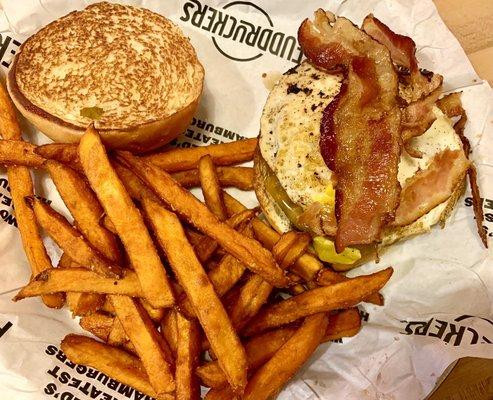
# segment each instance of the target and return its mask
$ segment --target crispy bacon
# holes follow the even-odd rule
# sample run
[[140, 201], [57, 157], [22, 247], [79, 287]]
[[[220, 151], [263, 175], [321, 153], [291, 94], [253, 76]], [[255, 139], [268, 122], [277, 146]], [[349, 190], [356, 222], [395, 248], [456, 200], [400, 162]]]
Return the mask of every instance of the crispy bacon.
[[429, 95], [442, 85], [443, 78], [441, 75], [432, 73], [427, 71], [422, 72], [419, 68], [415, 54], [416, 50], [415, 42], [410, 38], [406, 36], [397, 34], [370, 13], [363, 21], [362, 28], [368, 35], [389, 49], [393, 62], [399, 66], [400, 76], [402, 83], [399, 90], [400, 96], [409, 103], [417, 101]]
[[336, 214], [338, 226], [336, 237], [336, 250], [340, 251], [349, 245], [370, 243], [379, 240], [382, 226], [392, 220], [399, 196], [399, 186], [397, 178], [398, 163], [400, 155], [400, 111], [397, 103], [398, 79], [387, 49], [353, 25], [349, 20], [318, 10], [313, 21], [305, 20], [298, 31], [299, 42], [309, 61], [321, 69], [343, 72], [345, 79], [340, 92], [324, 111], [321, 126], [320, 150], [326, 164], [337, 175], [336, 198]]
[[[464, 134], [464, 130], [467, 119], [467, 115], [463, 109], [460, 97], [461, 92], [455, 92], [449, 94], [438, 100], [437, 105], [443, 113], [450, 118], [460, 116], [460, 119], [454, 124], [454, 128], [458, 136], [461, 138], [465, 154], [468, 156], [471, 152], [471, 146], [469, 141]], [[473, 207], [478, 234], [485, 247], [488, 249], [487, 234], [482, 225], [483, 224], [484, 216], [480, 192], [477, 180], [477, 171], [473, 163], [467, 172], [468, 174], [473, 203]]]
[[482, 205], [481, 197], [477, 180], [477, 171], [473, 163], [469, 169], [468, 174], [471, 189], [472, 196], [473, 202], [473, 209], [475, 217], [477, 229], [478, 234], [485, 248], [489, 248], [488, 247], [487, 233], [482, 224], [484, 219], [484, 215]]
[[447, 95], [440, 99], [436, 103], [437, 107], [449, 118], [461, 116], [466, 115], [462, 105], [460, 97], [462, 92], [455, 92]]
[[436, 155], [426, 169], [418, 171], [415, 175], [408, 179], [402, 189], [400, 203], [397, 209], [395, 219], [392, 224], [394, 226], [403, 226], [408, 225], [427, 213], [435, 207], [448, 199], [456, 188], [462, 181], [469, 168], [470, 164], [463, 151], [446, 149]]
[[402, 110], [402, 140], [407, 151], [412, 157], [422, 158], [422, 153], [411, 147], [409, 140], [413, 138], [421, 135], [426, 132], [436, 119], [433, 108], [441, 92], [441, 86], [423, 99], [412, 103]]

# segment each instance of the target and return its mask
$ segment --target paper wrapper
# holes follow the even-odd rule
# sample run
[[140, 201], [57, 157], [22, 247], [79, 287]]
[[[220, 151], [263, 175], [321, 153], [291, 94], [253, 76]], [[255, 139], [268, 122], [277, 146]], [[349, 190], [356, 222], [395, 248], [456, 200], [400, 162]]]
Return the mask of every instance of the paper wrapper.
[[[370, 263], [350, 274], [371, 273], [392, 264], [395, 274], [383, 290], [386, 306], [359, 305], [364, 327], [356, 337], [320, 346], [311, 359], [279, 395], [279, 399], [422, 399], [431, 392], [442, 373], [453, 361], [465, 356], [493, 358], [493, 323], [491, 299], [493, 292], [493, 256], [483, 248], [477, 236], [469, 192], [467, 191], [443, 230], [436, 227], [431, 232], [392, 246], [383, 256], [380, 264]], [[484, 224], [490, 238], [493, 230], [493, 97], [490, 87], [476, 75], [460, 45], [443, 23], [431, 1], [373, 0], [362, 2], [355, 0], [256, 1], [246, 2], [207, 0], [171, 1], [144, 0], [131, 2], [167, 16], [179, 25], [190, 38], [206, 71], [204, 97], [192, 125], [176, 142], [183, 147], [223, 142], [257, 135], [261, 110], [268, 94], [262, 75], [283, 72], [300, 61], [300, 50], [295, 40], [297, 29], [301, 21], [320, 6], [360, 23], [370, 11], [398, 32], [411, 36], [417, 44], [420, 66], [445, 75], [445, 90], [463, 90], [462, 98], [469, 117], [466, 133], [473, 145], [473, 155], [478, 167], [486, 217]], [[7, 180], [3, 169], [0, 176], [0, 328], [0, 397], [7, 399], [141, 399], [145, 396], [91, 369], [70, 363], [58, 349], [60, 341], [66, 333], [82, 331], [66, 309], [60, 311], [46, 308], [37, 297], [12, 304], [11, 299], [19, 288], [29, 280], [30, 272], [14, 222]], [[3, 0], [0, 18], [0, 61], [4, 70], [22, 41], [50, 21], [87, 4], [79, 0]], [[37, 193], [52, 200], [53, 207], [67, 213], [51, 182], [42, 173], [36, 172]], [[36, 143], [48, 142], [46, 138], [24, 124], [25, 138]], [[235, 192], [248, 205], [257, 204], [253, 193]], [[61, 252], [47, 239], [47, 249], [55, 263]]]

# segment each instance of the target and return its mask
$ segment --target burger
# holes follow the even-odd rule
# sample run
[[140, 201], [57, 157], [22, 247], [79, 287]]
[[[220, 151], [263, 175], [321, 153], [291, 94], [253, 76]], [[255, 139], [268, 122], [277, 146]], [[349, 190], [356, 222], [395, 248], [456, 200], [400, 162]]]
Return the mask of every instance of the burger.
[[468, 156], [468, 143], [463, 133], [466, 116], [460, 102], [460, 92], [441, 97], [442, 76], [419, 69], [415, 54], [415, 43], [408, 37], [396, 34], [371, 14], [366, 17], [360, 29], [347, 19], [318, 9], [313, 20], [305, 20], [299, 28], [298, 38], [306, 60], [283, 74], [268, 96], [261, 118], [259, 144], [255, 158], [255, 191], [266, 219], [281, 233], [295, 228], [312, 234], [315, 249], [321, 259], [331, 263], [337, 269], [348, 269], [376, 255], [376, 251], [401, 239], [429, 231], [437, 223], [444, 223], [463, 191], [466, 175], [475, 172]]
[[174, 23], [163, 16], [142, 8], [104, 2], [91, 5], [81, 11], [75, 11], [49, 24], [25, 41], [11, 64], [7, 79], [7, 85], [11, 98], [24, 117], [43, 133], [57, 142], [77, 142], [89, 124], [94, 123], [106, 145], [115, 148], [121, 148], [139, 152], [159, 147], [169, 142], [186, 129], [196, 111], [202, 91], [204, 75], [204, 70], [189, 40]]

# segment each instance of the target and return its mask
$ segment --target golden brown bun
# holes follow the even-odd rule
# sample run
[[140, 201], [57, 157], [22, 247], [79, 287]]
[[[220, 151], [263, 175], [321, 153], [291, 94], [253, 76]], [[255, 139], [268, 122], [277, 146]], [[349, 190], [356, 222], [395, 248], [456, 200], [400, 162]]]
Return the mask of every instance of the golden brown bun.
[[[7, 87], [14, 103], [21, 113], [42, 132], [55, 141], [71, 143], [78, 142], [86, 127], [92, 122], [101, 134], [103, 140], [109, 147], [126, 149], [136, 152], [142, 152], [159, 147], [171, 141], [184, 131], [189, 124], [198, 106], [203, 86], [204, 71], [191, 44], [178, 27], [164, 17], [145, 9], [108, 3], [97, 3], [81, 11], [71, 13], [51, 23], [29, 38], [23, 45], [13, 61], [7, 77]], [[95, 120], [82, 113], [83, 109], [96, 108], [102, 110], [102, 115]]]

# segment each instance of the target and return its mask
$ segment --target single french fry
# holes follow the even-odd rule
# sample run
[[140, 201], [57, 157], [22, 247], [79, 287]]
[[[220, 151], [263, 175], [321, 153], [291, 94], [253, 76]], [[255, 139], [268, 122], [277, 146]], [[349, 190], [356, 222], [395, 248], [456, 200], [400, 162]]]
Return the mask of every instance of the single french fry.
[[[15, 209], [15, 215], [18, 228], [21, 236], [22, 242], [27, 259], [31, 268], [32, 276], [35, 276], [45, 270], [52, 268], [51, 260], [48, 256], [40, 235], [33, 211], [24, 202], [25, 196], [34, 196], [33, 184], [30, 172], [27, 167], [21, 166], [12, 166], [7, 168], [7, 174], [12, 198]], [[22, 141], [21, 133], [15, 112], [15, 109], [7, 93], [2, 85], [0, 85], [0, 134], [3, 139]], [[56, 308], [62, 307], [65, 301], [64, 293], [58, 293], [51, 295], [46, 295], [42, 297], [43, 302], [49, 307]]]
[[122, 324], [120, 320], [118, 318], [114, 318], [113, 324], [110, 330], [107, 340], [108, 344], [116, 346], [120, 346], [127, 342], [129, 340], [126, 334]]
[[179, 335], [177, 321], [177, 315], [178, 311], [174, 310], [169, 310], [165, 315], [161, 322], [161, 330], [162, 334], [169, 346], [171, 351], [176, 359], [178, 345]]
[[379, 291], [391, 277], [393, 271], [390, 267], [372, 274], [357, 277], [347, 281], [328, 286], [315, 288], [270, 306], [263, 309], [246, 328], [244, 333], [248, 336], [251, 336], [265, 330], [289, 323], [312, 314], [346, 308], [356, 305], [371, 294]]
[[62, 253], [57, 265], [57, 267], [62, 268], [69, 268], [76, 267], [80, 268], [81, 266], [72, 260], [66, 253]]
[[101, 311], [114, 315], [115, 313], [115, 311], [111, 302], [109, 298], [110, 297], [106, 297], [105, 301], [102, 307], [101, 306]]
[[35, 145], [19, 140], [0, 140], [0, 165], [5, 165], [9, 166], [18, 165], [34, 168], [38, 168], [42, 166], [45, 160], [44, 158], [35, 153], [34, 154]]
[[74, 219], [78, 228], [87, 239], [91, 245], [108, 259], [117, 263], [121, 261], [121, 256], [117, 241], [114, 235], [101, 225], [101, 218], [105, 213], [96, 196], [82, 175], [78, 172], [63, 164], [49, 159], [44, 165], [51, 177], [64, 202]]
[[166, 355], [161, 346], [158, 333], [150, 319], [143, 308], [133, 299], [129, 297], [116, 295], [110, 297], [117, 316], [121, 323], [127, 335], [134, 346], [139, 357], [146, 371], [152, 386], [158, 395], [174, 392], [176, 386], [174, 380]]
[[230, 306], [229, 313], [234, 328], [239, 332], [241, 332], [248, 322], [258, 313], [260, 309], [267, 301], [272, 291], [273, 287], [258, 275], [252, 274], [246, 281], [241, 288], [238, 296]]
[[219, 362], [227, 377], [228, 381], [235, 391], [241, 391], [246, 383], [246, 358], [244, 350], [229, 320], [226, 312], [206, 274], [199, 262], [176, 215], [148, 199], [143, 202], [144, 209], [151, 223], [157, 238], [166, 255], [179, 283], [184, 290], [211, 345], [212, 349], [218, 358]]
[[[352, 279], [345, 276], [341, 273], [338, 273], [328, 268], [324, 268], [319, 271], [315, 280], [316, 283], [321, 286], [326, 286], [345, 281]], [[368, 302], [373, 304], [382, 306], [384, 303], [384, 298], [380, 293], [376, 292], [369, 295], [367, 298], [363, 299], [364, 302]]]
[[154, 308], [144, 299], [140, 299], [140, 302], [143, 307], [146, 311], [151, 319], [155, 322], [160, 322], [164, 316], [166, 311], [164, 308]]
[[150, 198], [158, 202], [159, 202], [159, 199], [154, 193], [137, 175], [119, 161], [113, 161], [112, 164], [113, 167], [131, 197], [139, 202], [142, 202], [144, 198]]
[[203, 233], [213, 238], [228, 252], [243, 262], [254, 272], [262, 276], [273, 285], [277, 287], [285, 287], [289, 283], [284, 273], [275, 262], [271, 254], [255, 240], [244, 236], [219, 220], [208, 210], [206, 206], [178, 184], [163, 170], [138, 158], [127, 152], [118, 152], [118, 159], [130, 167], [145, 183], [149, 185], [165, 204]]
[[100, 312], [96, 312], [88, 315], [86, 315], [80, 318], [79, 325], [85, 330], [91, 333], [102, 340], [107, 342], [112, 328], [114, 323], [115, 318]]
[[89, 127], [81, 139], [79, 147], [79, 153], [82, 166], [91, 186], [111, 220], [129, 256], [132, 265], [138, 275], [147, 300], [155, 308], [171, 306], [174, 302], [173, 293], [164, 268], [140, 213], [133, 203], [131, 199], [110, 163], [104, 147], [99, 136], [93, 127]]
[[243, 162], [252, 160], [258, 140], [255, 138], [222, 144], [186, 149], [174, 149], [149, 155], [144, 157], [146, 161], [151, 163], [169, 172], [183, 171], [196, 168], [201, 157], [205, 155], [211, 155], [215, 165], [221, 166], [234, 164], [238, 164]]
[[82, 167], [79, 160], [78, 149], [77, 144], [53, 143], [39, 146], [34, 149], [34, 153], [35, 153], [44, 158], [54, 160], [67, 165], [79, 171], [82, 171]]
[[250, 379], [245, 391], [243, 398], [245, 400], [266, 400], [271, 398], [280, 391], [284, 384], [291, 379], [317, 348], [326, 329], [328, 321], [327, 315], [323, 313], [319, 313], [306, 317], [302, 325], [281, 347], [273, 356], [273, 357], [257, 370]]
[[15, 296], [14, 301], [17, 301], [27, 297], [31, 297], [54, 293], [67, 292], [93, 293], [110, 294], [121, 294], [136, 297], [143, 297], [144, 295], [136, 274], [132, 271], [126, 271], [125, 276], [118, 280], [110, 278], [104, 277], [94, 272], [84, 268], [53, 268], [41, 272]]
[[[248, 191], [253, 190], [253, 168], [249, 167], [217, 167], [216, 170], [219, 183], [221, 187], [235, 187], [241, 190]], [[197, 169], [192, 169], [171, 174], [172, 178], [185, 188], [200, 187], [200, 181], [199, 174]]]
[[114, 278], [120, 277], [123, 272], [121, 267], [111, 262], [90, 246], [77, 229], [72, 226], [62, 215], [58, 213], [45, 203], [38, 199], [31, 197], [25, 199], [33, 209], [38, 222], [45, 231], [70, 258], [82, 266], [87, 268], [103, 276]]
[[95, 312], [101, 308], [105, 300], [105, 296], [101, 294], [93, 293], [86, 293], [66, 292], [66, 302], [69, 309], [72, 313], [72, 317], [79, 316], [83, 316]]
[[157, 393], [151, 385], [144, 369], [143, 364], [137, 357], [133, 356], [118, 348], [101, 343], [88, 337], [73, 334], [69, 334], [63, 340], [61, 344], [61, 349], [72, 362], [93, 367], [116, 380], [132, 387], [143, 393], [160, 400], [173, 400], [173, 396], [165, 396]]
[[323, 342], [340, 339], [344, 337], [350, 337], [355, 335], [361, 330], [361, 317], [357, 308], [350, 308], [336, 313], [329, 316], [329, 321], [324, 335], [321, 341]]
[[[279, 329], [267, 332], [258, 336], [253, 337], [244, 344], [248, 365], [250, 371], [254, 370], [269, 360], [276, 352], [296, 331], [297, 327], [284, 327]], [[213, 388], [220, 388], [226, 386], [228, 383], [217, 361], [211, 361], [201, 366], [196, 369], [196, 375], [200, 378], [204, 385]]]
[[222, 192], [214, 164], [210, 155], [205, 155], [200, 158], [198, 166], [199, 175], [202, 191], [204, 195], [204, 199], [207, 206], [214, 215], [221, 221], [225, 221], [227, 218], [227, 214], [222, 196]]
[[3, 85], [0, 85], [0, 133], [3, 139], [12, 140], [22, 140], [21, 131], [18, 122], [16, 114], [15, 108], [8, 94]]
[[198, 364], [201, 350], [200, 341], [200, 333], [198, 325], [195, 321], [187, 319], [179, 313], [176, 313], [177, 317], [177, 326], [179, 334], [178, 339], [176, 355], [176, 369], [175, 373], [176, 387], [175, 400], [196, 400], [200, 399], [200, 387], [195, 371]]

